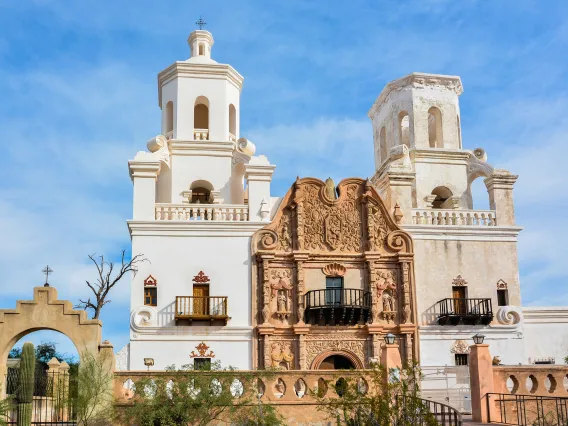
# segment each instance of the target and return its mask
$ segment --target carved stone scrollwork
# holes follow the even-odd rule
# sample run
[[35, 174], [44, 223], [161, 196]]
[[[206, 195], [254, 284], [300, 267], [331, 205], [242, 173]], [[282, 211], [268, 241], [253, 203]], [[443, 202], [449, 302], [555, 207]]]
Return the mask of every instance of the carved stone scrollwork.
[[292, 222], [292, 209], [285, 209], [281, 218], [280, 223], [278, 229], [278, 238], [276, 250], [288, 252], [292, 250], [293, 239]]
[[496, 314], [496, 318], [499, 323], [505, 325], [513, 325], [517, 324], [521, 321], [522, 315], [519, 308], [512, 306], [500, 306]]
[[270, 230], [261, 230], [260, 241], [260, 249], [265, 250], [272, 250], [276, 248], [278, 241], [278, 237], [276, 233]]
[[366, 339], [352, 335], [343, 335], [332, 334], [328, 335], [306, 335], [306, 342], [307, 364], [311, 365], [316, 357], [321, 354], [327, 352], [345, 352], [355, 355], [358, 359], [358, 367], [363, 364], [367, 348], [367, 343]]
[[263, 302], [262, 315], [264, 324], [268, 324], [270, 317], [270, 299], [271, 289], [269, 277], [269, 266], [267, 261], [262, 261], [260, 266], [262, 270], [263, 295]]
[[407, 253], [412, 252], [412, 244], [410, 239], [408, 235], [402, 231], [395, 230], [389, 233], [387, 237], [387, 247], [391, 250], [395, 252], [400, 252]]
[[498, 290], [506, 290], [508, 288], [508, 284], [503, 279], [499, 279], [496, 286]]
[[346, 272], [346, 267], [338, 263], [330, 263], [322, 268], [322, 272], [327, 276], [334, 277], [342, 277], [344, 276]]

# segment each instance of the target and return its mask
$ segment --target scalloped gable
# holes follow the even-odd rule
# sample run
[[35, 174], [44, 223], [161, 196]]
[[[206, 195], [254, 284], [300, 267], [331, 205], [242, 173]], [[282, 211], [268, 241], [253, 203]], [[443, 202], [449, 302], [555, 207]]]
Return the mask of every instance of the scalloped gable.
[[333, 198], [333, 193], [322, 180], [314, 178], [298, 178], [285, 196], [272, 222], [258, 231], [253, 240], [253, 249], [286, 252], [297, 250], [328, 252], [351, 252], [374, 251], [397, 253], [402, 251], [412, 253], [412, 244], [410, 236], [399, 228], [380, 197], [369, 181], [359, 178], [348, 178], [341, 181], [337, 187], [337, 198]]

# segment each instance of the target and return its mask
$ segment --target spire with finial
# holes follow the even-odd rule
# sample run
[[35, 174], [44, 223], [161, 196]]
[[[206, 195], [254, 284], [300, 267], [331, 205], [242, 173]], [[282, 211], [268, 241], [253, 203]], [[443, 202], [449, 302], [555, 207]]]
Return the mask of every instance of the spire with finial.
[[53, 271], [49, 266], [50, 265], [46, 265], [46, 266], [42, 271], [45, 275], [45, 282], [44, 287], [49, 287], [49, 284], [48, 279], [50, 274], [54, 272]]
[[206, 25], [206, 21], [200, 16], [198, 20], [194, 23], [197, 25], [198, 29], [193, 31], [190, 35], [188, 39], [188, 43], [190, 47], [191, 51], [191, 58], [199, 57], [205, 59], [210, 59], [211, 55], [211, 49], [213, 45], [214, 41], [212, 36], [210, 32], [203, 29]]

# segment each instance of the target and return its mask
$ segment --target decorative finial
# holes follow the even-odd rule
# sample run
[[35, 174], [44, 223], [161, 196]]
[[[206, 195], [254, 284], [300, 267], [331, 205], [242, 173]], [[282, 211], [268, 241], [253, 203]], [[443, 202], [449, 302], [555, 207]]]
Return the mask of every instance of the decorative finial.
[[201, 30], [204, 28], [207, 23], [203, 20], [201, 16], [200, 16], [198, 20], [195, 23], [199, 28]]
[[53, 273], [53, 270], [48, 266], [50, 265], [46, 265], [46, 266], [42, 271], [45, 275], [46, 277], [44, 287], [49, 287], [48, 278], [51, 273]]

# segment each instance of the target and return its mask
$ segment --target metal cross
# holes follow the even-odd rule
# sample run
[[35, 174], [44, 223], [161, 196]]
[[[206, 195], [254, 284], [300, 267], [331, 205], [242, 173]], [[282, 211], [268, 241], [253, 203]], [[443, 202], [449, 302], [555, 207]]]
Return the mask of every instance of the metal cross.
[[203, 20], [201, 16], [200, 17], [195, 23], [199, 28], [201, 31], [203, 28], [207, 23]]
[[45, 284], [48, 285], [48, 278], [50, 274], [54, 272], [49, 266], [50, 265], [46, 265], [46, 267], [41, 271], [45, 274], [46, 278]]

